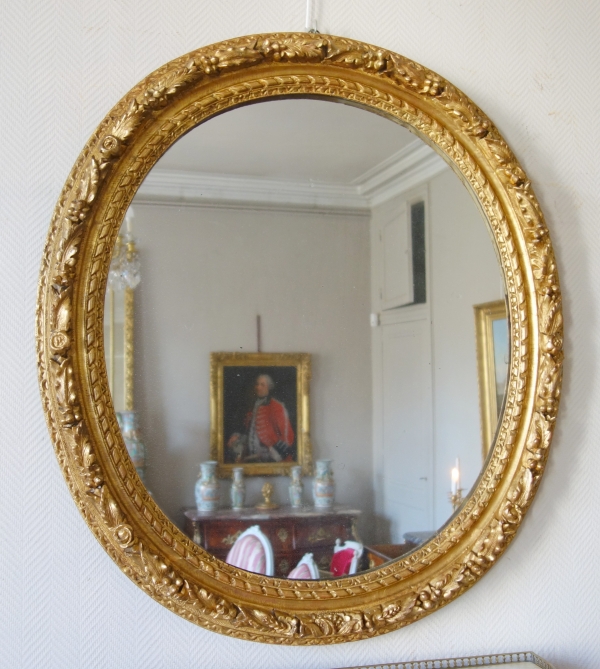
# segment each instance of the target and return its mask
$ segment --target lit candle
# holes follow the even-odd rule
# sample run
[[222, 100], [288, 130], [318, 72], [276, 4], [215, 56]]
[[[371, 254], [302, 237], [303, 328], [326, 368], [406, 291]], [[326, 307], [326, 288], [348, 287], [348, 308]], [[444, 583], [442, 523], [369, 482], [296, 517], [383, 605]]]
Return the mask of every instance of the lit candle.
[[132, 223], [134, 216], [134, 214], [133, 207], [130, 207], [127, 212], [125, 217], [127, 234], [130, 236], [132, 235]]
[[451, 476], [452, 482], [452, 486], [451, 490], [453, 495], [457, 493], [460, 488], [460, 470], [459, 459], [457, 458], [455, 463], [455, 467], [452, 470]]
[[461, 480], [460, 469], [459, 460], [460, 459], [456, 458], [455, 467], [457, 471], [457, 490], [461, 490]]

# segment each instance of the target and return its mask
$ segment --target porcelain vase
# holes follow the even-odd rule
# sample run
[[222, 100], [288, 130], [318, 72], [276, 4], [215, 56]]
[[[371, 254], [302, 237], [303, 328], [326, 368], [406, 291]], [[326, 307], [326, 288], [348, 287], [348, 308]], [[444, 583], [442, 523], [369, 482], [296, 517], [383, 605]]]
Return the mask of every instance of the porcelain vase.
[[232, 471], [233, 473], [233, 479], [230, 491], [232, 509], [236, 510], [244, 508], [245, 494], [244, 469], [241, 467], [234, 467]]
[[140, 438], [137, 415], [134, 411], [125, 411], [121, 412], [117, 412], [117, 420], [129, 455], [141, 480], [145, 483], [146, 448]]
[[315, 478], [313, 484], [313, 494], [315, 507], [320, 508], [330, 508], [334, 505], [335, 487], [335, 482], [333, 477], [332, 464], [332, 460], [326, 459], [322, 460], [317, 460], [315, 464], [316, 468]]
[[208, 512], [217, 510], [219, 505], [219, 484], [216, 477], [217, 461], [207, 461], [200, 464], [200, 475], [195, 486], [195, 490], [196, 506], [199, 511]]
[[302, 480], [302, 466], [292, 466], [290, 470], [291, 481], [289, 487], [289, 495], [290, 503], [292, 508], [301, 508], [302, 506], [303, 485]]

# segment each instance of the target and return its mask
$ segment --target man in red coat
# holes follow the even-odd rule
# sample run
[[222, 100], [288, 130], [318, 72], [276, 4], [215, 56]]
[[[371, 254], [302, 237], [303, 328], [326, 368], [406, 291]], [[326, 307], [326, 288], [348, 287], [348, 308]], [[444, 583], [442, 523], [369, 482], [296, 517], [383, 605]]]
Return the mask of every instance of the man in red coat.
[[230, 438], [227, 445], [233, 452], [235, 461], [281, 462], [293, 460], [293, 447], [295, 435], [285, 406], [270, 395], [275, 385], [270, 375], [262, 374], [257, 377], [255, 384], [255, 392], [256, 398], [253, 409], [246, 414], [244, 421], [244, 434], [234, 433]]

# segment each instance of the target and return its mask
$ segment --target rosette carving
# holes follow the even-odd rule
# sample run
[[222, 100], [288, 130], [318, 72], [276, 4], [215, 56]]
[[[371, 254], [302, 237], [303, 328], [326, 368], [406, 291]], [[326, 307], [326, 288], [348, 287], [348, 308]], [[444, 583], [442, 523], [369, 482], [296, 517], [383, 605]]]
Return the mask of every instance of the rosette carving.
[[[246, 639], [280, 643], [329, 643], [369, 637], [406, 625], [440, 608], [470, 587], [495, 563], [514, 536], [538, 486], [548, 454], [560, 396], [563, 326], [556, 263], [546, 225], [526, 174], [490, 120], [464, 94], [435, 73], [393, 52], [343, 38], [286, 33], [238, 38], [196, 51], [165, 65], [141, 82], [108, 114], [77, 160], [56, 207], [42, 263], [37, 316], [39, 373], [44, 405], [57, 455], [74, 498], [93, 532], [121, 569], [146, 592], [177, 613], [209, 629]], [[239, 571], [213, 558], [180, 533], [159, 510], [139, 480], [122, 441], [111, 404], [101, 343], [104, 291], [113, 242], [132, 195], [154, 163], [177, 138], [198, 123], [237, 104], [280, 95], [313, 95], [343, 99], [374, 109], [415, 128], [454, 163], [479, 200], [495, 239], [507, 287], [511, 334], [511, 365], [505, 410], [494, 450], [478, 485], [457, 517], [430, 542], [405, 558], [379, 569], [336, 581], [285, 581]], [[506, 480], [509, 462], [517, 463], [511, 480]], [[504, 482], [505, 494], [493, 495]], [[439, 567], [438, 557], [452, 556]]]

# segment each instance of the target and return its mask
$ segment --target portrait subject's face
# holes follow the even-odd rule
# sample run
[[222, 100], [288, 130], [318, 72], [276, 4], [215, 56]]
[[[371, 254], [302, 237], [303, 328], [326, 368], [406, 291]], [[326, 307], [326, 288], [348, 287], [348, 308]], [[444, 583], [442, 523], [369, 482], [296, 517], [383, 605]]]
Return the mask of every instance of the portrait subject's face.
[[263, 376], [259, 376], [256, 380], [255, 385], [255, 392], [258, 398], [262, 398], [266, 397], [269, 392], [269, 384], [267, 378]]

